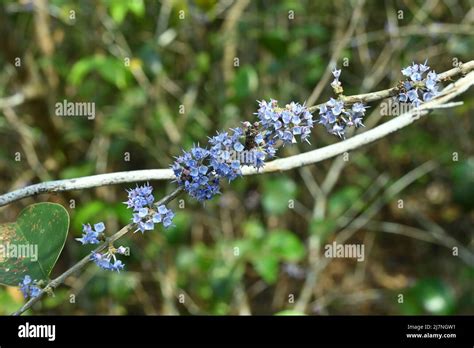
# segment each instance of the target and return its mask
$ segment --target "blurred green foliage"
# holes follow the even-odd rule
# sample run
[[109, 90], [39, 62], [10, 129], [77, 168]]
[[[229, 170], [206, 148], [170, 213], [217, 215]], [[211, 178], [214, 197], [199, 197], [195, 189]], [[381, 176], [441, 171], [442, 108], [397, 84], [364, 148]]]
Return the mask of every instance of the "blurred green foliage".
[[[201, 0], [148, 1], [144, 0], [48, 1], [48, 24], [42, 23], [28, 2], [10, 0], [0, 4], [0, 31], [7, 40], [0, 44], [0, 97], [11, 95], [39, 81], [43, 94], [15, 109], [25, 134], [0, 113], [0, 179], [2, 191], [46, 180], [41, 167], [55, 180], [109, 172], [168, 167], [175, 156], [196, 143], [203, 144], [217, 130], [238, 126], [242, 120], [253, 120], [257, 100], [273, 98], [284, 104], [291, 101], [305, 102], [324, 74], [349, 25], [358, 1], [251, 1], [239, 10], [236, 2]], [[119, 243], [130, 248], [130, 257], [124, 257], [125, 271], [110, 275], [92, 265], [71, 278], [50, 297], [34, 307], [33, 314], [301, 314], [287, 298], [292, 293], [297, 300], [311, 272], [323, 262], [322, 246], [333, 241], [346, 227], [343, 221], [361, 217], [384, 192], [377, 179], [383, 173], [391, 184], [429, 159], [438, 162], [438, 169], [416, 181], [378, 211], [373, 223], [388, 221], [421, 228], [419, 214], [430, 219], [463, 245], [472, 245], [473, 218], [472, 113], [474, 102], [471, 93], [462, 98], [463, 107], [444, 109], [368, 147], [351, 152], [350, 159], [338, 173], [330, 159], [309, 167], [309, 175], [299, 170], [245, 178], [223, 186], [221, 196], [202, 205], [182, 195], [170, 205], [177, 213], [174, 228], [127, 236]], [[444, 246], [372, 229], [362, 225], [348, 243], [367, 243], [364, 272], [351, 260], [332, 261], [316, 276], [304, 314], [473, 314], [472, 268]], [[391, 87], [401, 78], [399, 70], [410, 62], [426, 60], [439, 72], [452, 68], [453, 60], [469, 61], [473, 50], [472, 25], [463, 19], [471, 7], [468, 1], [439, 2], [429, 6], [421, 2], [392, 0], [382, 3], [374, 1], [364, 4], [361, 19], [333, 63], [343, 68], [341, 79], [346, 96]], [[70, 233], [54, 275], [64, 271], [91, 250], [73, 240], [81, 235], [82, 224], [104, 221], [110, 234], [129, 222], [131, 214], [123, 204], [129, 184], [34, 197], [12, 204], [2, 210], [2, 222], [13, 221], [23, 207], [39, 200], [59, 202], [72, 215]], [[54, 103], [63, 101], [94, 102], [97, 114], [94, 120], [54, 117]], [[280, 158], [340, 141], [316, 126], [310, 143], [282, 148]], [[22, 303], [21, 295], [12, 288], [0, 288], [0, 314], [10, 313]], [[378, 300], [340, 304], [340, 299], [355, 298], [369, 289], [379, 292]], [[323, 199], [316, 194], [326, 178], [328, 172], [337, 180]], [[157, 198], [173, 189], [174, 183], [152, 182]], [[379, 115], [379, 105], [372, 104], [368, 118], [377, 124], [390, 119]], [[36, 152], [40, 164], [31, 166], [31, 155], [24, 147], [26, 133]], [[333, 95], [328, 83], [315, 103], [323, 102]], [[392, 290], [406, 295], [405, 304], [398, 304]], [[23, 57], [22, 69], [13, 68], [14, 57]], [[403, 199], [407, 209], [397, 209], [397, 199]], [[45, 24], [49, 29], [44, 36], [36, 32]], [[20, 152], [24, 160], [14, 161], [15, 152]], [[392, 32], [394, 21], [401, 35]], [[404, 18], [395, 18], [400, 9]]]
[[454, 301], [453, 290], [447, 285], [439, 279], [420, 279], [413, 287], [409, 288], [407, 293], [401, 306], [401, 310], [403, 314], [416, 315], [430, 314], [441, 315], [449, 315], [454, 313]]

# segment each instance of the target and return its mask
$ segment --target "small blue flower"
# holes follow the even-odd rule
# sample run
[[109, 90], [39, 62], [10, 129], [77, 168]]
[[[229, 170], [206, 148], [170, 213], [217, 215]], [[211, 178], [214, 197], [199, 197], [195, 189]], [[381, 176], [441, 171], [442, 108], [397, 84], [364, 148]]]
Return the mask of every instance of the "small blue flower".
[[[120, 272], [120, 270], [123, 270], [124, 266], [125, 266], [121, 260], [116, 259], [116, 257], [114, 253], [113, 253], [109, 250], [107, 253], [103, 254], [96, 252], [92, 252], [90, 258], [96, 265], [105, 270], [115, 271]], [[119, 253], [116, 249], [115, 253]]]
[[119, 272], [123, 269], [125, 265], [123, 264], [121, 260], [117, 260], [112, 264], [110, 266], [110, 270]]
[[343, 101], [332, 98], [329, 101], [319, 107], [319, 119], [318, 123], [323, 125], [329, 133], [344, 138], [346, 128], [351, 126], [360, 127], [364, 127], [362, 120], [365, 115], [365, 113], [367, 106], [360, 102], [354, 103], [351, 108], [346, 107]]
[[38, 286], [36, 281], [32, 281], [31, 277], [29, 275], [25, 275], [21, 282], [19, 284], [20, 289], [23, 294], [24, 298], [28, 298], [28, 297], [32, 298], [36, 297], [41, 293], [41, 289]]
[[328, 104], [332, 109], [332, 114], [335, 116], [337, 116], [341, 114], [344, 107], [344, 103], [342, 101], [338, 101], [332, 98], [331, 98]]
[[418, 94], [416, 89], [411, 89], [413, 90], [408, 91], [407, 95], [409, 100], [412, 101], [412, 102], [417, 100], [418, 98]]
[[430, 100], [438, 94], [438, 84], [439, 78], [435, 71], [430, 71], [430, 68], [427, 64], [427, 60], [422, 64], [413, 64], [401, 70], [402, 74], [410, 79], [403, 82], [404, 91], [401, 91], [398, 96], [398, 101], [406, 103], [410, 103], [415, 106], [419, 106], [424, 101]]
[[337, 124], [334, 124], [332, 129], [332, 133], [339, 136], [339, 137], [343, 138], [344, 136], [344, 128], [341, 126]]
[[33, 286], [30, 287], [30, 297], [33, 298], [37, 297], [40, 294], [41, 290], [39, 287], [33, 285]]
[[90, 259], [94, 262], [101, 268], [107, 270], [111, 269], [110, 268], [110, 259], [109, 259], [102, 254], [97, 252], [92, 252]]
[[[153, 188], [148, 184], [138, 188], [127, 190], [129, 197], [129, 201], [125, 202], [128, 206], [133, 208], [134, 214], [133, 212], [131, 221], [137, 225], [135, 232], [139, 231], [143, 232], [153, 230], [156, 223], [162, 222], [161, 216], [157, 219], [157, 213], [154, 213], [154, 198], [152, 195]], [[190, 154], [186, 157], [187, 163], [192, 162], [193, 166], [192, 171], [186, 169], [186, 172], [189, 177], [193, 176], [197, 177], [207, 172], [207, 167], [203, 166], [197, 167], [197, 161], [193, 159]], [[198, 148], [193, 148], [192, 152], [195, 158], [201, 159], [206, 157], [206, 152]], [[96, 231], [104, 230], [105, 226], [101, 223], [95, 225]], [[171, 210], [167, 210], [167, 217], [172, 220], [174, 216]], [[159, 209], [163, 209], [164, 205], [160, 205]], [[171, 224], [168, 224], [164, 227], [167, 227]], [[175, 168], [179, 171], [182, 169]]]
[[165, 205], [160, 205], [157, 210], [159, 214], [161, 214], [162, 215], [167, 213], [168, 211], [168, 210]]
[[169, 209], [164, 205], [159, 205], [156, 212], [152, 213], [148, 208], [144, 208], [138, 213], [134, 214], [133, 222], [137, 224], [137, 230], [134, 232], [140, 231], [143, 233], [146, 231], [150, 231], [154, 229], [156, 223], [163, 223], [163, 226], [166, 228], [172, 225], [172, 221], [174, 217], [173, 211]]
[[123, 203], [127, 205], [127, 208], [131, 208], [135, 212], [144, 207], [148, 206], [148, 207], [152, 206], [153, 202], [154, 202], [154, 198], [152, 194], [153, 188], [148, 184], [142, 186], [138, 186], [133, 189], [127, 190], [128, 194], [128, 200]]
[[423, 64], [418, 64], [420, 73], [423, 73], [429, 70], [430, 68], [427, 64], [427, 58]]
[[137, 215], [139, 216], [137, 217], [143, 218], [147, 216], [149, 211], [149, 209], [145, 207], [146, 208], [143, 208], [139, 209]]
[[105, 228], [105, 224], [102, 222], [98, 222], [100, 223], [94, 224], [94, 228], [97, 233], [101, 233], [104, 232]]
[[285, 125], [290, 123], [291, 119], [292, 119], [292, 115], [287, 111], [283, 111], [282, 114], [282, 120]]
[[358, 102], [354, 103], [352, 107], [352, 111], [356, 113], [365, 113], [365, 109], [368, 107], [363, 104], [364, 103], [362, 103]]
[[[195, 146], [188, 152], [184, 152], [182, 156], [177, 157], [172, 167], [174, 173], [178, 184], [183, 187], [188, 194], [199, 201], [202, 201], [210, 199], [219, 192], [219, 176], [227, 176], [230, 180], [240, 175], [240, 171], [230, 173], [230, 169], [227, 164], [227, 156], [231, 156], [226, 151], [229, 140], [227, 133], [221, 133], [210, 139], [210, 143], [214, 145], [212, 152], [207, 149]], [[204, 173], [205, 170], [199, 171], [199, 166], [204, 166], [209, 169]]]
[[127, 252], [127, 248], [123, 247], [125, 246], [121, 246], [117, 248], [116, 251], [117, 254], [125, 255]]
[[25, 275], [21, 283], [21, 284], [26, 286], [30, 285], [32, 281], [30, 276], [29, 275]]
[[98, 222], [100, 223], [95, 224], [93, 230], [90, 224], [84, 224], [83, 227], [83, 233], [82, 238], [77, 238], [75, 239], [83, 244], [81, 245], [90, 244], [97, 244], [101, 241], [98, 239], [102, 237], [104, 230], [105, 232], [105, 226], [103, 222]]
[[335, 91], [338, 94], [342, 93], [343, 91], [341, 83], [339, 80], [339, 78], [341, 74], [341, 70], [336, 68], [332, 71], [334, 78], [335, 79], [331, 82], [331, 86]]
[[413, 71], [411, 66], [407, 66], [407, 67], [401, 70], [402, 74], [405, 76], [410, 77], [412, 75]]
[[[266, 132], [266, 137], [275, 141], [280, 140], [285, 144], [293, 143], [296, 142], [295, 135], [299, 136], [301, 140], [307, 141], [314, 123], [311, 113], [306, 106], [293, 102], [285, 106], [285, 108], [280, 108], [276, 100], [271, 99], [269, 102], [263, 101], [259, 101], [259, 107], [256, 114], [259, 119], [261, 124]], [[306, 127], [307, 130], [303, 132], [301, 127]], [[261, 136], [258, 143], [261, 143]]]
[[422, 75], [420, 73], [416, 72], [417, 73], [413, 73], [410, 77], [413, 81], [418, 82], [416, 81], [421, 81], [422, 79]]
[[152, 218], [152, 221], [155, 223], [160, 223], [162, 222], [162, 218], [161, 214], [157, 213], [155, 213]]

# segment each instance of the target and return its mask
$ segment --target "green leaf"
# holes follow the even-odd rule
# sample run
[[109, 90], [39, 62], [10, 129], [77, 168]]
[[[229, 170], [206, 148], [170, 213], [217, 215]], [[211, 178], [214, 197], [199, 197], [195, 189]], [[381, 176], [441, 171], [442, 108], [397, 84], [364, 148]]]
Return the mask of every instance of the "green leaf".
[[413, 287], [406, 292], [404, 301], [401, 305], [401, 310], [403, 314], [414, 315], [426, 314], [443, 315], [449, 315], [454, 313], [455, 305], [455, 301], [452, 290], [448, 285], [439, 279], [433, 279], [428, 278], [419, 280]]
[[280, 259], [293, 262], [301, 260], [305, 254], [305, 249], [303, 245], [299, 239], [294, 234], [289, 231], [283, 230], [278, 230], [270, 233], [265, 243], [266, 248], [267, 248], [276, 256]]
[[257, 243], [255, 240], [247, 239], [240, 239], [236, 240], [232, 240], [232, 246], [229, 248], [232, 250], [236, 250], [233, 248], [238, 248], [238, 255], [234, 255], [238, 258], [245, 258], [255, 254], [255, 251], [259, 249], [256, 247]]
[[290, 198], [291, 199], [295, 199], [297, 189], [295, 183], [291, 180], [287, 178], [278, 178], [274, 179], [271, 179], [264, 182], [264, 186], [262, 202], [264, 208], [269, 214], [279, 215], [287, 211]]
[[246, 221], [243, 225], [244, 238], [245, 237], [251, 239], [261, 239], [265, 234], [265, 230], [263, 225], [258, 220], [253, 219]]
[[204, 51], [199, 53], [198, 53], [196, 57], [196, 62], [197, 68], [200, 72], [204, 73], [208, 71], [210, 67], [211, 59], [209, 53], [208, 53]]
[[129, 11], [139, 17], [143, 16], [145, 12], [145, 9], [143, 0], [130, 0], [126, 1], [120, 0], [114, 0], [110, 2], [110, 13], [112, 18], [117, 24], [121, 24], [125, 18], [126, 15]]
[[296, 27], [292, 32], [295, 37], [300, 38], [304, 38], [309, 37], [313, 39], [325, 40], [328, 36], [328, 31], [325, 26], [322, 25], [317, 23], [312, 23], [314, 24], [308, 24], [300, 27]]
[[271, 52], [275, 57], [280, 58], [284, 58], [287, 54], [288, 42], [288, 36], [286, 31], [277, 29], [269, 32], [264, 32], [260, 40], [263, 46]]
[[77, 86], [81, 84], [86, 75], [94, 71], [98, 73], [103, 79], [121, 89], [127, 88], [127, 83], [131, 73], [124, 63], [124, 62], [114, 58], [108, 57], [98, 54], [90, 57], [86, 57], [74, 64], [68, 77], [68, 81], [72, 84]]
[[258, 86], [258, 76], [254, 68], [248, 65], [246, 65], [239, 68], [233, 82], [236, 97], [239, 99], [245, 98], [256, 91]]
[[[38, 203], [26, 207], [20, 214], [16, 222], [4, 224], [0, 225], [0, 235], [2, 248], [4, 252], [0, 253], [0, 283], [8, 285], [17, 286], [25, 275], [30, 275], [32, 279], [43, 280], [48, 279], [49, 275], [59, 256], [63, 248], [69, 228], [69, 215], [65, 208], [58, 204], [52, 203]], [[27, 250], [29, 251], [28, 257], [20, 258], [12, 255], [13, 250], [21, 251], [20, 247], [23, 248], [22, 254], [25, 255]], [[8, 250], [9, 254], [5, 254]]]
[[279, 265], [278, 258], [273, 255], [260, 255], [260, 257], [257, 257], [252, 260], [252, 264], [257, 272], [267, 283], [272, 284], [277, 280], [278, 273], [279, 269]]

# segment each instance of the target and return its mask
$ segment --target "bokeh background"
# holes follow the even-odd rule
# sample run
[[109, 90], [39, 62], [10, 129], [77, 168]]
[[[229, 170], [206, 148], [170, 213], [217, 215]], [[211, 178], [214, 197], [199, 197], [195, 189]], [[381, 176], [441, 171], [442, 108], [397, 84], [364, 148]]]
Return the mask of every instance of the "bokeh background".
[[[471, 1], [280, 1], [146, 0], [112, 1], [19, 0], [0, 2], [0, 19], [0, 177], [1, 193], [42, 181], [120, 171], [169, 167], [175, 156], [219, 130], [237, 126], [241, 121], [253, 119], [257, 100], [274, 98], [284, 103], [295, 101], [316, 105], [332, 97], [330, 68], [343, 67], [342, 80], [346, 96], [395, 86], [402, 77], [399, 69], [413, 62], [428, 62], [438, 73], [452, 68], [456, 63], [473, 59], [474, 12]], [[33, 314], [260, 314], [303, 313], [317, 315], [350, 314], [474, 314], [473, 251], [474, 202], [473, 97], [472, 90], [459, 98], [465, 105], [437, 111], [410, 126], [373, 144], [351, 152], [347, 162], [340, 157], [288, 172], [246, 177], [223, 187], [221, 196], [203, 205], [183, 196], [169, 205], [177, 211], [176, 227], [126, 237], [120, 244], [131, 247], [131, 255], [123, 258], [127, 269], [119, 274], [103, 271], [91, 264], [27, 313]], [[81, 235], [81, 223], [104, 221], [111, 233], [130, 221], [131, 214], [122, 203], [131, 184], [33, 197], [0, 208], [1, 222], [14, 221], [20, 210], [29, 204], [42, 201], [58, 202], [68, 209], [72, 223], [66, 244], [52, 275], [59, 275], [90, 250], [73, 240]], [[365, 245], [365, 261], [324, 258], [324, 245], [335, 241]], [[63, 100], [95, 103], [96, 119], [81, 117], [56, 118], [54, 104]], [[313, 131], [311, 143], [285, 147], [278, 155], [283, 157], [339, 142], [318, 125]], [[14, 287], [0, 287], [0, 314], [8, 314], [24, 303], [21, 293]], [[372, 103], [365, 121], [368, 129], [396, 116], [381, 116], [379, 103]], [[176, 186], [168, 182], [152, 182], [157, 199]], [[4, 106], [10, 96], [24, 96], [24, 100], [11, 109]], [[15, 161], [15, 152], [22, 153], [22, 161]], [[458, 247], [459, 255], [453, 255], [453, 246]], [[21, 66], [14, 66], [20, 56]]]

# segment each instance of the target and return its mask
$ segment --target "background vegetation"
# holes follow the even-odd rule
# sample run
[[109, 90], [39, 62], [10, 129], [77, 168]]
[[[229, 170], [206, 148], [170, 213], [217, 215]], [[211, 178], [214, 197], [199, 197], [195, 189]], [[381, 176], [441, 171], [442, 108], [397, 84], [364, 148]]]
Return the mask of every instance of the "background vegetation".
[[[111, 1], [19, 0], [0, 3], [0, 97], [22, 94], [28, 98], [14, 109], [0, 109], [0, 193], [41, 181], [120, 171], [169, 167], [175, 157], [194, 143], [205, 143], [208, 136], [253, 118], [257, 99], [322, 103], [333, 95], [328, 82], [329, 63], [343, 68], [342, 80], [346, 96], [395, 86], [401, 78], [400, 69], [413, 61], [422, 62], [427, 58], [437, 73], [452, 68], [454, 62], [471, 60], [474, 47], [474, 13], [471, 1], [211, 1], [176, 1], [115, 0]], [[119, 274], [102, 271], [92, 264], [34, 307], [30, 314], [251, 314], [299, 313], [316, 314], [473, 314], [473, 280], [474, 164], [472, 115], [474, 103], [471, 92], [463, 96], [464, 106], [437, 111], [398, 133], [351, 153], [347, 163], [339, 158], [289, 172], [243, 178], [225, 186], [220, 197], [202, 205], [183, 196], [184, 208], [176, 201], [171, 204], [177, 212], [174, 228], [130, 236], [121, 243], [131, 248], [131, 256], [124, 258], [127, 269]], [[1, 222], [14, 221], [24, 206], [39, 201], [58, 202], [68, 209], [72, 219], [67, 242], [52, 275], [60, 274], [90, 250], [73, 240], [81, 235], [81, 223], [104, 221], [110, 234], [129, 221], [131, 214], [124, 206], [126, 184], [25, 199], [0, 209]], [[324, 258], [324, 245], [347, 234], [348, 243], [365, 244], [365, 261]], [[96, 114], [94, 121], [83, 117], [55, 117], [55, 103], [65, 100], [95, 102]], [[282, 149], [281, 158], [340, 141], [316, 126], [310, 143]], [[24, 302], [17, 287], [1, 287], [0, 292], [0, 314], [9, 314]], [[365, 123], [370, 128], [395, 116], [380, 116], [380, 105], [372, 104]], [[152, 182], [157, 198], [172, 190], [174, 183]], [[397, 191], [397, 179], [411, 182]], [[453, 256], [452, 246], [459, 246], [460, 256]], [[15, 161], [15, 152], [21, 152], [22, 161]], [[434, 169], [423, 172], [428, 160]], [[15, 58], [21, 57], [21, 67], [15, 67]]]

